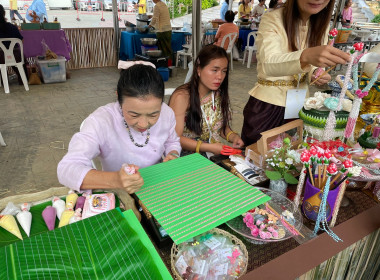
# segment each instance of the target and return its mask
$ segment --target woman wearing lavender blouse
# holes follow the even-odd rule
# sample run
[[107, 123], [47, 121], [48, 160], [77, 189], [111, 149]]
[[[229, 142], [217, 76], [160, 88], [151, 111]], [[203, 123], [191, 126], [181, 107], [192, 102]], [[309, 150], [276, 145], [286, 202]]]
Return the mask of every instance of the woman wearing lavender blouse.
[[[175, 130], [176, 123], [173, 111], [163, 102], [164, 92], [164, 84], [160, 75], [153, 67], [137, 64], [121, 72], [117, 87], [118, 101], [101, 107], [96, 110], [85, 119], [80, 132], [76, 133], [70, 141], [68, 152], [59, 163], [57, 170], [59, 182], [64, 185], [77, 191], [91, 189], [113, 189], [120, 188], [125, 190], [130, 194], [136, 192], [143, 184], [143, 180], [137, 169], [159, 163], [164, 155], [164, 162], [177, 158], [181, 150], [180, 142]], [[94, 170], [91, 162], [95, 157], [99, 157], [102, 165], [102, 171]], [[124, 163], [136, 169], [136, 174], [126, 174]]]

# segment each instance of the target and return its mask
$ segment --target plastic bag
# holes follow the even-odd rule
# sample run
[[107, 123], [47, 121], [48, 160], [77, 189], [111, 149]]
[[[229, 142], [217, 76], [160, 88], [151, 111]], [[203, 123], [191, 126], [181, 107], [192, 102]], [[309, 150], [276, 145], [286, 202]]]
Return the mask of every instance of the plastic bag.
[[29, 82], [28, 80], [29, 85], [41, 85], [42, 83], [40, 78], [38, 74], [37, 68], [36, 66], [32, 66], [28, 69], [30, 69], [29, 78]]
[[45, 40], [42, 40], [41, 44], [42, 44], [44, 51], [45, 55], [45, 59], [48, 60], [52, 59], [56, 59], [58, 58], [57, 54], [56, 54], [52, 51], [51, 50], [46, 43]]

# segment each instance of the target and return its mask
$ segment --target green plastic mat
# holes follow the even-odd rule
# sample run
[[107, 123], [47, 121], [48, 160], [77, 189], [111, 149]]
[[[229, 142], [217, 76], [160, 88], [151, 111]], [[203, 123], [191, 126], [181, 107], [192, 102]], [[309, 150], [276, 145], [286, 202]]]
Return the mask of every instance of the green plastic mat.
[[0, 279], [166, 279], [173, 279], [161, 260], [132, 211], [128, 210], [124, 215], [115, 209], [75, 223], [11, 244], [0, 249]]
[[[42, 216], [42, 211], [48, 206], [52, 206], [52, 201], [48, 201], [31, 207], [30, 211], [32, 215], [32, 220], [30, 233], [30, 237], [35, 236], [48, 231], [46, 224]], [[1, 227], [0, 228], [0, 248], [7, 245], [16, 242], [21, 240]], [[15, 218], [19, 227], [23, 239], [27, 239], [28, 237], [18, 222], [16, 218]], [[119, 199], [115, 194], [115, 207], [119, 207], [120, 203]], [[59, 220], [56, 218], [55, 228], [58, 228]], [[65, 201], [66, 197], [61, 197], [61, 199]], [[93, 192], [94, 194], [99, 193], [105, 193], [103, 192]]]
[[253, 187], [197, 153], [177, 159], [141, 169], [140, 172], [144, 180], [144, 185], [136, 194], [173, 240], [177, 244], [203, 233], [253, 208], [270, 200], [269, 197]]

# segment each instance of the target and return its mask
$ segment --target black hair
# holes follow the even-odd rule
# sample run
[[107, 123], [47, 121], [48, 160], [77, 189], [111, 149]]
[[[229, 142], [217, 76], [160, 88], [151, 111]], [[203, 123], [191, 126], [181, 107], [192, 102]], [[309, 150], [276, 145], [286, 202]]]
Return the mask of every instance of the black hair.
[[229, 4], [229, 0], [225, 0], [226, 3]]
[[348, 7], [348, 5], [351, 0], [346, 0], [345, 3], [344, 7]]
[[127, 69], [121, 71], [119, 80], [117, 86], [117, 91], [118, 101], [121, 106], [125, 97], [129, 97], [144, 98], [152, 95], [163, 100], [164, 96], [164, 84], [163, 80], [161, 76], [156, 69], [150, 66], [138, 64], [132, 66]]
[[225, 14], [225, 20], [230, 23], [234, 21], [235, 15], [235, 14], [232, 10], [228, 10]]
[[6, 22], [7, 24], [5, 17], [5, 11], [3, 6], [1, 4], [0, 6], [0, 31], [5, 33], [6, 31], [7, 33], [7, 26]]
[[278, 0], [270, 0], [269, 7], [269, 8], [273, 9], [277, 6], [278, 2]]
[[189, 83], [183, 85], [177, 88], [175, 91], [183, 89], [189, 92], [189, 109], [186, 115], [185, 123], [187, 128], [199, 135], [202, 133], [202, 122], [203, 122], [198, 89], [200, 81], [200, 78], [198, 74], [198, 68], [202, 69], [206, 66], [213, 60], [221, 58], [226, 58], [227, 62], [228, 62], [226, 75], [219, 88], [221, 100], [222, 125], [221, 130], [224, 134], [231, 118], [230, 104], [228, 92], [229, 59], [224, 48], [214, 45], [208, 45], [201, 49], [196, 59], [194, 64], [192, 76]]

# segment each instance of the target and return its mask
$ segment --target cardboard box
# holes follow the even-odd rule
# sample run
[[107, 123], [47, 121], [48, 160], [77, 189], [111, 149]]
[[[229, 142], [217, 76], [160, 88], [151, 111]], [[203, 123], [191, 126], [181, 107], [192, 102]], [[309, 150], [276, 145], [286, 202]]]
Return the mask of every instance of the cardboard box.
[[[261, 133], [262, 136], [257, 143], [252, 144], [246, 147], [245, 153], [247, 157], [251, 159], [256, 165], [263, 168], [265, 165], [265, 160], [269, 152], [272, 148], [268, 145], [277, 138], [281, 134], [293, 129], [297, 129], [298, 139], [292, 143], [292, 148], [297, 149], [298, 145], [302, 143], [303, 139], [303, 121], [299, 119], [290, 122], [285, 124], [281, 126]], [[290, 138], [289, 135], [285, 135], [285, 136]]]

